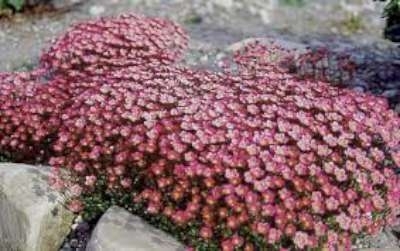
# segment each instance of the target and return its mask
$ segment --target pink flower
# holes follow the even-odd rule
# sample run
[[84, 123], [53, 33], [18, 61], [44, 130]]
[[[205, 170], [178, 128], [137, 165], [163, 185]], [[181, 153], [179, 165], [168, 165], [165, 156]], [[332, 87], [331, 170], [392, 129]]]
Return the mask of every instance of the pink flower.
[[235, 247], [232, 241], [233, 240], [228, 239], [226, 240], [224, 240], [221, 244], [222, 251], [234, 251]]
[[330, 197], [326, 200], [325, 205], [326, 203], [326, 208], [331, 211], [337, 210], [339, 205], [339, 203], [334, 197]]
[[316, 236], [320, 237], [325, 235], [327, 231], [328, 227], [323, 223], [322, 222], [318, 222], [314, 224], [314, 229]]
[[297, 146], [303, 151], [310, 151], [311, 149], [311, 137], [304, 136], [300, 139], [302, 140], [297, 141]]
[[128, 178], [123, 178], [120, 182], [120, 183], [123, 188], [127, 189], [131, 188], [132, 184], [132, 179]]
[[383, 152], [377, 148], [373, 148], [370, 150], [372, 157], [373, 157], [375, 161], [380, 162], [382, 162], [384, 160], [385, 156]]
[[337, 243], [338, 245], [339, 239], [338, 235], [337, 233], [330, 230], [329, 230], [327, 235], [328, 237], [327, 243], [329, 247], [336, 247]]
[[225, 177], [228, 179], [235, 179], [239, 177], [239, 174], [237, 170], [235, 169], [226, 169], [225, 172]]
[[97, 180], [97, 177], [93, 175], [89, 175], [91, 176], [86, 176], [85, 179], [85, 185], [91, 187], [93, 187], [95, 184]]
[[335, 168], [334, 173], [336, 177], [337, 181], [342, 182], [346, 181], [347, 179], [348, 178], [345, 170], [340, 168]]
[[257, 224], [256, 222], [256, 229], [257, 233], [258, 233], [262, 235], [266, 235], [268, 232], [270, 228], [270, 225], [267, 223], [262, 222], [258, 222]]
[[147, 210], [146, 211], [150, 214], [157, 214], [159, 212], [160, 208], [160, 207], [157, 203], [151, 202], [150, 202], [147, 207]]
[[373, 185], [382, 184], [385, 180], [384, 176], [379, 172], [377, 171], [373, 171], [375, 172], [372, 172], [370, 176], [372, 181], [372, 183]]
[[323, 138], [326, 143], [331, 147], [335, 147], [337, 144], [337, 138], [332, 135], [333, 134], [327, 134], [329, 135], [325, 135]]
[[363, 227], [362, 223], [360, 219], [356, 218], [351, 221], [350, 228], [351, 232], [357, 234], [361, 232]]
[[86, 167], [84, 163], [83, 162], [79, 162], [74, 166], [74, 170], [78, 172], [84, 172], [86, 169]]
[[269, 244], [273, 244], [277, 243], [280, 239], [282, 235], [282, 232], [279, 230], [274, 228], [270, 228], [272, 229], [269, 229], [268, 234], [268, 242]]
[[71, 195], [74, 197], [78, 197], [82, 194], [83, 188], [79, 185], [76, 184], [74, 185], [70, 188]]
[[317, 148], [317, 153], [319, 156], [323, 156], [324, 157], [329, 155], [333, 152], [332, 151], [328, 146], [324, 145], [318, 145]]
[[343, 230], [349, 230], [351, 223], [351, 219], [346, 214], [342, 213], [336, 216], [336, 221]]
[[65, 189], [65, 184], [64, 180], [59, 177], [55, 177], [51, 178], [50, 176], [49, 182], [52, 188], [56, 190], [57, 191], [61, 191], [64, 187]]
[[354, 217], [358, 217], [362, 214], [360, 214], [360, 209], [357, 205], [353, 204], [352, 204], [348, 207], [347, 211], [349, 212], [350, 216]]
[[299, 231], [298, 230], [295, 234], [294, 238], [293, 240], [297, 248], [303, 249], [309, 245], [309, 237], [307, 233]]
[[378, 210], [383, 210], [385, 207], [385, 201], [378, 195], [374, 195], [372, 198], [372, 203], [374, 207]]
[[84, 205], [83, 204], [80, 200], [74, 199], [75, 200], [71, 200], [68, 204], [68, 209], [74, 213], [77, 213], [83, 210], [84, 209]]

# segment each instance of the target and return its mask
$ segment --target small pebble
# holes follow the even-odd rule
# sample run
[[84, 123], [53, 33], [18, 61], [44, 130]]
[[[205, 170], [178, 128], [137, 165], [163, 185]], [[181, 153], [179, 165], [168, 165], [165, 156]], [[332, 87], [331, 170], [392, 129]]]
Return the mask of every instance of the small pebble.
[[71, 229], [73, 230], [77, 229], [78, 225], [79, 224], [75, 223], [71, 225]]
[[93, 16], [98, 16], [105, 12], [105, 7], [101, 5], [94, 5], [89, 8], [89, 14]]
[[218, 1], [213, 1], [220, 6], [225, 8], [228, 9], [232, 8], [233, 6], [233, 0], [216, 0]]
[[87, 222], [83, 222], [79, 224], [77, 228], [77, 231], [81, 232], [85, 232], [90, 230], [90, 226]]
[[82, 216], [80, 215], [76, 217], [74, 221], [76, 223], [81, 223], [83, 220]]
[[74, 238], [75, 239], [71, 239], [70, 242], [71, 247], [74, 248], [78, 247], [79, 243], [79, 240]]

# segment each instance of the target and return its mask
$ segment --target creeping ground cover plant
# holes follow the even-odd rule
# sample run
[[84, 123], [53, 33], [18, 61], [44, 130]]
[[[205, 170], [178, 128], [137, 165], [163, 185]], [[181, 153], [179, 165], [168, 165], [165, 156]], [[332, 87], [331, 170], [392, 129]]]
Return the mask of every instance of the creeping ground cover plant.
[[219, 72], [192, 69], [178, 64], [188, 43], [188, 37], [178, 25], [166, 20], [135, 15], [125, 15], [115, 18], [105, 18], [75, 25], [42, 54], [39, 69], [29, 73], [4, 73], [0, 75], [0, 152], [18, 160], [47, 162], [53, 167], [50, 183], [70, 195], [69, 208], [90, 217], [103, 211], [111, 204], [117, 204], [145, 218], [150, 222], [176, 236], [189, 247], [196, 250], [316, 250], [321, 248], [350, 250], [352, 241], [359, 236], [378, 233], [385, 225], [394, 224], [400, 211], [400, 181], [394, 170], [400, 166], [400, 119], [381, 98], [334, 87], [325, 82], [296, 78], [271, 59], [277, 54], [290, 55], [290, 51], [253, 43], [232, 55], [232, 60]]

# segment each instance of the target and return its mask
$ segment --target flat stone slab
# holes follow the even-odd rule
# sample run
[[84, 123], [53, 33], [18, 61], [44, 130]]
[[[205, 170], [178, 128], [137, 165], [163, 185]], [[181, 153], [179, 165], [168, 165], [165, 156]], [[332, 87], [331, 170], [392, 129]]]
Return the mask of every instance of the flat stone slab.
[[114, 206], [107, 210], [107, 212], [102, 216], [97, 225], [87, 246], [86, 251], [166, 251], [184, 251], [185, 247], [164, 232], [156, 229], [145, 222], [140, 218], [119, 207]]
[[54, 251], [58, 249], [70, 231], [70, 225], [74, 217], [72, 213], [63, 207], [63, 197], [59, 194], [51, 189], [48, 184], [48, 178], [49, 168], [44, 166], [33, 166], [21, 164], [7, 163], [0, 163], [0, 250], [15, 251]]

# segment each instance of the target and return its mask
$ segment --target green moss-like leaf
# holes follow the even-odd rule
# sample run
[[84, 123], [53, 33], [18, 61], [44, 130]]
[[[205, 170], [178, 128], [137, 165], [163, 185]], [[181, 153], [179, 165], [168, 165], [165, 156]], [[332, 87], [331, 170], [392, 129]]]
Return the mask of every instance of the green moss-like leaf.
[[25, 0], [7, 0], [7, 3], [11, 6], [17, 11], [23, 10], [21, 9], [23, 8], [25, 4]]
[[305, 5], [305, 0], [281, 0], [280, 3], [284, 5], [297, 7], [301, 7]]
[[6, 1], [4, 0], [0, 0], [0, 10], [3, 9], [7, 8], [6, 7]]

